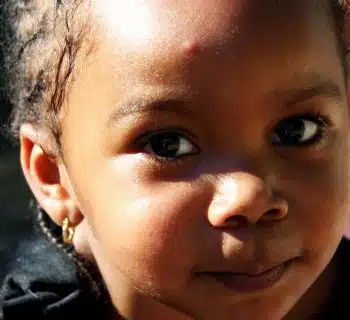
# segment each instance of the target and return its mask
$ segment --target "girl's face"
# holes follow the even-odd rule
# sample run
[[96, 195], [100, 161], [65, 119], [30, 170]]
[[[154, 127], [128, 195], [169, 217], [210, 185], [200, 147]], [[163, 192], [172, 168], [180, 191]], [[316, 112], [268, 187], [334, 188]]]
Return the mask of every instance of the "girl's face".
[[92, 231], [88, 240], [116, 305], [123, 299], [120, 289], [141, 292], [197, 319], [258, 319], [280, 319], [297, 301], [325, 268], [340, 241], [348, 213], [349, 153], [349, 121], [343, 72], [331, 18], [319, 1], [253, 1], [207, 0], [177, 1], [137, 0], [129, 1], [99, 0], [92, 5], [96, 47], [86, 58], [70, 92], [68, 104], [62, 123], [63, 129], [62, 144], [69, 181], [79, 207]]

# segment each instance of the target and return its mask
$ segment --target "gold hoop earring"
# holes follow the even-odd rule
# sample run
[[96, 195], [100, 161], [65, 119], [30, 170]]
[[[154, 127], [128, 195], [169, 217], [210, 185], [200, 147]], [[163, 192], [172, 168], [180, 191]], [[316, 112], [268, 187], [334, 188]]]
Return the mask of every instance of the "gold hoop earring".
[[73, 239], [74, 237], [75, 231], [74, 227], [71, 226], [68, 218], [67, 217], [63, 220], [62, 229], [62, 235], [63, 241], [67, 244], [71, 244], [73, 243]]
[[339, 0], [339, 3], [342, 8], [342, 9], [346, 11], [347, 10], [349, 5], [349, 1], [347, 0]]

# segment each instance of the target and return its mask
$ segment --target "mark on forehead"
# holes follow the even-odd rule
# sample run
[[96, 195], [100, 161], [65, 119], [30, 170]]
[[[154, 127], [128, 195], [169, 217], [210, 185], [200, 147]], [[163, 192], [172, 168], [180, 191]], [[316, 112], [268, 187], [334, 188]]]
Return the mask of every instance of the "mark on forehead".
[[182, 46], [183, 46], [183, 51], [186, 56], [191, 57], [195, 56], [197, 54], [201, 51], [201, 45], [199, 41], [195, 40], [188, 40], [184, 42]]

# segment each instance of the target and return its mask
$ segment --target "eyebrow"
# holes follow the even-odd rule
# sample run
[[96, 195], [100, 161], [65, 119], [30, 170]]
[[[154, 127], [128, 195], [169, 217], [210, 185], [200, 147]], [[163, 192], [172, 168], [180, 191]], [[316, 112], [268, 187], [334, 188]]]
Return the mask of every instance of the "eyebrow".
[[109, 117], [107, 123], [108, 126], [113, 126], [123, 118], [127, 117], [131, 115], [140, 114], [147, 112], [164, 112], [176, 114], [180, 114], [192, 117], [196, 116], [191, 105], [183, 100], [172, 98], [163, 99], [159, 99], [142, 99], [133, 101], [129, 103], [122, 103], [117, 105], [114, 110]]
[[[282, 102], [281, 104], [288, 108], [298, 103], [304, 102], [316, 97], [325, 97], [333, 99], [339, 102], [342, 102], [344, 98], [343, 92], [340, 87], [332, 80], [318, 73], [296, 73], [293, 82], [303, 82], [307, 84], [303, 86], [285, 89], [274, 89], [269, 92], [269, 96]], [[172, 113], [178, 115], [180, 114], [192, 117], [196, 117], [195, 111], [193, 105], [183, 99], [173, 98], [151, 98], [153, 97], [131, 100], [126, 102], [118, 103], [108, 118], [107, 125], [109, 127], [114, 125], [124, 118], [132, 115], [145, 113], [148, 112], [163, 112]]]
[[310, 79], [315, 81], [310, 81], [309, 84], [301, 87], [297, 87], [289, 89], [276, 90], [272, 90], [270, 94], [279, 100], [284, 102], [283, 105], [290, 107], [298, 103], [304, 102], [312, 99], [316, 97], [323, 97], [332, 99], [337, 101], [342, 102], [344, 98], [343, 92], [339, 85], [331, 79], [322, 78], [321, 75], [315, 74], [310, 75]]

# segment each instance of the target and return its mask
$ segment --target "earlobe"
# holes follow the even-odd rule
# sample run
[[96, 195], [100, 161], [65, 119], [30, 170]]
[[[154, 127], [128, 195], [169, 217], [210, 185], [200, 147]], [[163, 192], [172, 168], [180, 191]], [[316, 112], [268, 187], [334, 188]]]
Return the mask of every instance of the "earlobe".
[[73, 223], [78, 224], [82, 219], [81, 214], [76, 205], [73, 196], [68, 192], [67, 179], [62, 179], [62, 175], [65, 169], [64, 164], [60, 161], [59, 156], [54, 154], [52, 145], [54, 141], [47, 133], [39, 131], [29, 124], [26, 124], [21, 127], [20, 135], [21, 151], [21, 164], [24, 175], [30, 188], [39, 204], [43, 209], [51, 218], [56, 224], [61, 225], [66, 217]]

